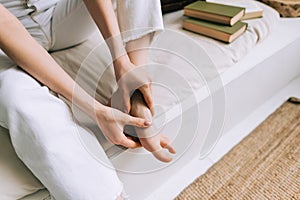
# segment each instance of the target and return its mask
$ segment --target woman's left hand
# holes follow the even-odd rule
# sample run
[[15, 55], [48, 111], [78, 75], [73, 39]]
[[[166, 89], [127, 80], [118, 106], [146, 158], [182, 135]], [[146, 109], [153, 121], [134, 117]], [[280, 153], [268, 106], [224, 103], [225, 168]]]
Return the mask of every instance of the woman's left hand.
[[[116, 107], [126, 113], [130, 113], [131, 106], [130, 99], [132, 91], [137, 89], [141, 92], [146, 103], [148, 108], [150, 109], [152, 114], [154, 115], [152, 94], [151, 79], [146, 71], [143, 67], [138, 67], [129, 61], [125, 58], [121, 58], [114, 61], [115, 76], [119, 87], [117, 92], [112, 99], [112, 107]], [[120, 101], [121, 98], [121, 103]]]

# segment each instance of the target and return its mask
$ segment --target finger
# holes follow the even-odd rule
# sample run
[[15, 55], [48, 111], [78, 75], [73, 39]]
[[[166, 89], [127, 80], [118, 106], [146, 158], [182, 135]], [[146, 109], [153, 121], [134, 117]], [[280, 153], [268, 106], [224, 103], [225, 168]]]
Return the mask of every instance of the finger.
[[130, 102], [130, 98], [129, 94], [127, 90], [123, 90], [122, 96], [123, 100], [124, 107], [123, 112], [127, 114], [130, 112], [131, 105]]
[[126, 136], [128, 139], [134, 141], [137, 145], [136, 149], [137, 148], [142, 147], [141, 143], [139, 141], [135, 140], [135, 138], [130, 136]]
[[140, 118], [129, 116], [128, 121], [127, 120], [126, 125], [132, 125], [138, 127], [145, 128], [150, 126], [152, 122], [142, 118]]
[[133, 149], [136, 148], [140, 147], [140, 144], [128, 138], [124, 135], [123, 136], [119, 141], [114, 144], [125, 146], [123, 147], [125, 147]]
[[152, 93], [149, 85], [148, 87], [147, 85], [146, 89], [144, 86], [140, 88], [140, 90], [143, 95], [143, 96], [148, 108], [150, 109], [152, 115], [154, 115], [154, 109], [153, 104]]

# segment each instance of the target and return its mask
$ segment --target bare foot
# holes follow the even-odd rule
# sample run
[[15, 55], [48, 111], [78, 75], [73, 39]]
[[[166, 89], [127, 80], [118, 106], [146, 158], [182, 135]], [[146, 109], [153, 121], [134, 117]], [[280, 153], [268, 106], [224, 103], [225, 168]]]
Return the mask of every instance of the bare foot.
[[[141, 144], [145, 149], [149, 151], [159, 160], [163, 162], [169, 162], [173, 159], [172, 158], [170, 154], [171, 153], [175, 155], [176, 152], [173, 146], [170, 145], [170, 142], [168, 138], [154, 129], [156, 128], [152, 126], [148, 128], [135, 128], [137, 135], [139, 138]], [[138, 90], [133, 95], [131, 99], [131, 111], [130, 113], [132, 116], [144, 118], [150, 121], [152, 121], [152, 115], [150, 109], [147, 107], [141, 94]], [[170, 153], [169, 153], [163, 149], [167, 149]]]

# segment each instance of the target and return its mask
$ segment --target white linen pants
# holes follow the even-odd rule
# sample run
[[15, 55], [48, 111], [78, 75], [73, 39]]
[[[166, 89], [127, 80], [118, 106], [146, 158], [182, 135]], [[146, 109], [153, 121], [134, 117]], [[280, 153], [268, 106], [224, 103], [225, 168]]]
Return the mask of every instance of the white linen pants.
[[[86, 129], [76, 123], [69, 108], [66, 103], [51, 93], [47, 87], [42, 85], [28, 74], [23, 71], [0, 50], [0, 125], [8, 129], [16, 152], [19, 157], [57, 200], [79, 200], [115, 199], [123, 193], [123, 186], [114, 169], [96, 160], [82, 145], [78, 133], [91, 135]], [[50, 51], [58, 50], [70, 47], [84, 41], [96, 28], [84, 5], [81, 0], [62, 0], [53, 7], [44, 12], [18, 16], [20, 20], [33, 37], [46, 49]], [[143, 36], [148, 33], [163, 29], [159, 0], [117, 0], [118, 17], [121, 31], [139, 28], [135, 33], [124, 35], [124, 40], [129, 41]], [[102, 148], [99, 148], [99, 153], [109, 166], [109, 161]], [[20, 3], [20, 9], [22, 9], [23, 1], [15, 1]]]

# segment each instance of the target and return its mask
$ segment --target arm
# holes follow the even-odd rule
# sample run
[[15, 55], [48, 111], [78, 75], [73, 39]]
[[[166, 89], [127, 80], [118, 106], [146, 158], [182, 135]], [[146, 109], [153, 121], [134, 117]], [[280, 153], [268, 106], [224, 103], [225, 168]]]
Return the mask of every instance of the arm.
[[[14, 16], [0, 4], [0, 48], [23, 69], [42, 83], [47, 86], [55, 92], [60, 94], [78, 106], [96, 121], [105, 135], [114, 143], [133, 148], [137, 146], [133, 141], [127, 139], [123, 133], [123, 128], [127, 123], [135, 126], [144, 127], [149, 126], [149, 122], [143, 119], [132, 117], [105, 106], [96, 101], [75, 83], [40, 45], [34, 40], [22, 25], [15, 16]], [[73, 91], [76, 86], [76, 92]]]
[[93, 106], [98, 103], [92, 99], [92, 98], [82, 91], [82, 97], [74, 96], [72, 91], [75, 86], [74, 82], [51, 57], [46, 50], [43, 49], [30, 35], [20, 22], [7, 10], [0, 4], [0, 48], [13, 60], [23, 69], [45, 85], [54, 91], [62, 95], [71, 101], [73, 98], [81, 108], [89, 114], [93, 113]]
[[132, 78], [137, 83], [133, 85], [143, 85], [139, 89], [143, 95], [148, 106], [151, 110], [153, 108], [153, 104], [151, 92], [151, 86], [149, 77], [145, 76], [143, 78], [136, 76], [132, 75], [128, 76], [130, 80], [119, 81], [122, 76], [131, 71], [134, 73], [133, 69], [136, 67], [131, 61], [129, 57], [123, 44], [119, 27], [113, 8], [111, 0], [84, 0], [85, 4], [107, 43], [113, 58], [114, 62], [114, 68], [117, 81], [122, 94], [123, 102], [125, 108], [124, 112], [129, 113], [130, 109], [130, 93], [132, 88], [129, 88], [128, 83], [130, 81], [132, 82]]

